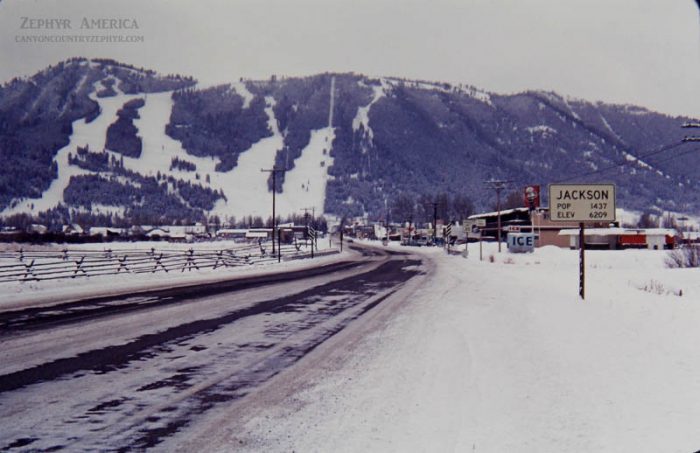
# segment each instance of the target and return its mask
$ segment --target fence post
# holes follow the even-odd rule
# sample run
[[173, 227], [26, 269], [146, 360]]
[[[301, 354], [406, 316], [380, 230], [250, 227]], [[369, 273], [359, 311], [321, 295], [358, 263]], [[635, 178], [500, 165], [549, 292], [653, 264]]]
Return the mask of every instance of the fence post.
[[31, 274], [34, 279], [36, 279], [36, 276], [33, 271], [32, 268], [34, 264], [35, 260], [33, 260], [28, 264], [29, 265], [25, 264], [25, 271], [24, 280], [27, 280], [29, 275]]
[[187, 256], [187, 260], [182, 269], [181, 272], [185, 272], [184, 271], [186, 267], [189, 271], [191, 271], [193, 265], [198, 271], [200, 269], [199, 268], [196, 263], [193, 256], [194, 252], [194, 251], [191, 247], [189, 250], [185, 252]]
[[130, 272], [130, 271], [126, 265], [127, 257], [129, 255], [124, 255], [124, 257], [118, 260], [119, 262], [119, 267], [117, 271], [118, 274], [123, 268], [126, 272]]
[[223, 257], [223, 250], [221, 251], [217, 251], [216, 254], [216, 260], [213, 268], [216, 269], [217, 269], [218, 266], [220, 262], [223, 267], [228, 267], [228, 266], [224, 260]]
[[87, 272], [82, 267], [83, 262], [86, 256], [82, 256], [79, 261], [75, 261], [76, 267], [76, 268], [72, 277], [70, 278], [75, 278], [80, 270], [84, 275], [87, 275]]
[[[163, 253], [161, 251], [161, 254], [157, 257], [153, 256], [153, 257], [156, 262], [156, 263], [152, 272], [154, 274], [157, 270], [160, 265], [167, 274], [168, 270], [161, 261], [162, 257], [163, 257]], [[151, 248], [152, 252], [155, 250]]]

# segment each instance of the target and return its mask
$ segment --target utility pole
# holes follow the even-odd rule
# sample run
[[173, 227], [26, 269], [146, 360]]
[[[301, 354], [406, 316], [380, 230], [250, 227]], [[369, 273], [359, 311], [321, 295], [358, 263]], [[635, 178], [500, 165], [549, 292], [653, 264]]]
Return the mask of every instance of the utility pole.
[[[306, 230], [305, 239], [305, 245], [308, 246], [309, 236], [309, 211], [313, 209], [315, 213], [315, 207], [313, 208], [301, 208], [304, 212], [305, 226]], [[314, 243], [312, 238], [311, 240], [311, 256], [313, 259], [313, 255], [314, 249], [313, 251]]]
[[433, 246], [435, 246], [436, 242], [437, 222], [437, 209], [438, 203], [439, 202], [436, 201], [432, 202], [433, 208]]
[[273, 186], [272, 209], [272, 250], [273, 256], [275, 253], [275, 248], [276, 226], [276, 197], [275, 197], [277, 189], [276, 178], [278, 173], [285, 172], [286, 170], [275, 166], [271, 169], [261, 169], [261, 172], [271, 173], [273, 178]]
[[433, 206], [433, 221], [432, 225], [433, 227], [432, 240], [434, 246], [436, 244], [437, 230], [437, 207], [439, 203], [438, 201], [435, 201], [431, 202], [425, 202], [425, 204], [429, 204]]
[[[685, 136], [682, 140], [682, 142], [700, 142], [700, 136]], [[687, 122], [682, 125], [683, 128], [696, 128], [700, 129], [700, 123], [695, 123]], [[689, 219], [686, 217], [681, 217], [677, 220], [683, 220], [683, 230], [686, 230], [685, 225], [685, 221]], [[689, 243], [688, 235], [686, 231], [681, 232]], [[700, 8], [700, 0], [696, 0], [698, 1], [698, 5]]]
[[512, 181], [508, 180], [496, 180], [492, 179], [485, 182], [486, 187], [492, 189], [496, 190], [497, 200], [497, 232], [498, 252], [501, 253], [501, 216], [500, 199], [501, 191]]
[[309, 222], [308, 217], [309, 219], [309, 215], [308, 211], [312, 208], [302, 208], [302, 209], [304, 212], [304, 216], [306, 232], [305, 239], [305, 243], [308, 247], [308, 232]]
[[384, 198], [385, 210], [384, 222], [385, 232], [386, 244], [383, 245], [388, 245], [389, 237], [389, 216], [388, 205], [386, 197]]

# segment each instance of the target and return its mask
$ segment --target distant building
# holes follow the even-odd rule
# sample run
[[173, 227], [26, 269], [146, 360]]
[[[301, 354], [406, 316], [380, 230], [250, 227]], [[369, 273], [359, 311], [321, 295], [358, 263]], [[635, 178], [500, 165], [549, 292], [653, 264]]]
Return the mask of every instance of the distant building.
[[163, 228], [160, 227], [156, 227], [149, 230], [144, 234], [149, 238], [153, 239], [162, 238], [170, 238], [170, 232], [167, 230]]
[[105, 238], [110, 237], [117, 237], [121, 236], [125, 234], [125, 229], [121, 228], [107, 227], [92, 227], [88, 230], [90, 236], [101, 236]]
[[26, 230], [30, 233], [45, 234], [48, 232], [48, 228], [44, 225], [40, 224], [31, 224]]
[[244, 240], [249, 229], [241, 229], [223, 228], [218, 230], [217, 230], [215, 234], [217, 238], [225, 239], [238, 240]]
[[[658, 228], [644, 229], [631, 229], [614, 227], [612, 228], [588, 228], [584, 229], [584, 233], [585, 247], [591, 249], [606, 249], [611, 250], [633, 248], [652, 249], [657, 250], [674, 248], [680, 237], [678, 233], [675, 229]], [[558, 234], [562, 237], [568, 240], [570, 249], [579, 249], [579, 229], [563, 229]]]
[[246, 235], [246, 239], [253, 240], [269, 240], [272, 236], [272, 228], [255, 228], [247, 230]]
[[81, 235], [84, 234], [84, 230], [80, 225], [73, 223], [74, 224], [65, 225], [63, 226], [62, 231], [64, 235], [71, 236]]
[[[531, 211], [526, 207], [505, 210], [501, 210], [501, 239], [505, 242], [508, 232], [515, 232], [534, 233], [536, 238], [535, 243], [537, 247], [552, 245], [560, 247], [571, 247], [568, 236], [559, 235], [560, 231], [579, 227], [579, 222], [555, 222], [550, 220], [548, 208], [538, 208]], [[491, 240], [496, 240], [498, 228], [498, 212], [490, 212], [469, 216], [468, 221], [483, 220], [487, 226], [478, 229], [482, 239]], [[607, 222], [592, 222], [586, 224], [587, 228], [606, 228], [611, 225]], [[476, 235], [470, 234], [469, 237], [473, 239]]]

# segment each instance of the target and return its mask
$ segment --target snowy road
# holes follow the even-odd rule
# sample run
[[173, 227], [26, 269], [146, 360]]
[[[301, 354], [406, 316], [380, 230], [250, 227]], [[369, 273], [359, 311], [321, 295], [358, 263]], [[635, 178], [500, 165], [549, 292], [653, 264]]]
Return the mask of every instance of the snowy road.
[[243, 279], [236, 282], [149, 292], [126, 298], [99, 298], [80, 302], [8, 312], [0, 315], [0, 440], [0, 450], [127, 450], [154, 447], [177, 432], [186, 434], [189, 425], [205, 414], [249, 395], [394, 293], [405, 282], [420, 273], [420, 259], [397, 252], [366, 252], [361, 260], [341, 262], [316, 272], [302, 271], [290, 278]]

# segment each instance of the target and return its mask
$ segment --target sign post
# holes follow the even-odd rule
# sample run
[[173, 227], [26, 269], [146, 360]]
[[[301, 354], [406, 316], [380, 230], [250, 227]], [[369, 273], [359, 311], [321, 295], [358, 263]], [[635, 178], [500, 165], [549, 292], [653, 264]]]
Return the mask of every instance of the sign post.
[[[480, 261], [483, 261], [483, 235], [480, 230], [479, 239], [479, 240]], [[477, 219], [476, 221], [477, 227], [481, 229], [486, 227], [486, 220], [484, 219]]]
[[584, 223], [580, 221], [579, 228], [579, 245], [580, 243], [579, 251], [580, 249], [579, 258], [579, 295], [583, 301], [585, 298], [585, 252], [584, 227]]
[[278, 263], [281, 262], [281, 228], [278, 228], [277, 231], [277, 242], [278, 248], [277, 246], [278, 258]]
[[452, 229], [451, 223], [445, 226], [443, 232], [444, 239], [445, 241], [445, 245], [448, 251], [450, 248], [450, 243], [451, 239]]
[[311, 258], [314, 258], [314, 247], [317, 235], [317, 234], [316, 230], [312, 227], [311, 226], [307, 226], [307, 235], [310, 239], [311, 245]]
[[611, 184], [550, 184], [549, 189], [550, 220], [554, 222], [579, 222], [579, 295], [583, 301], [585, 297], [585, 222], [615, 222], [615, 186]]

